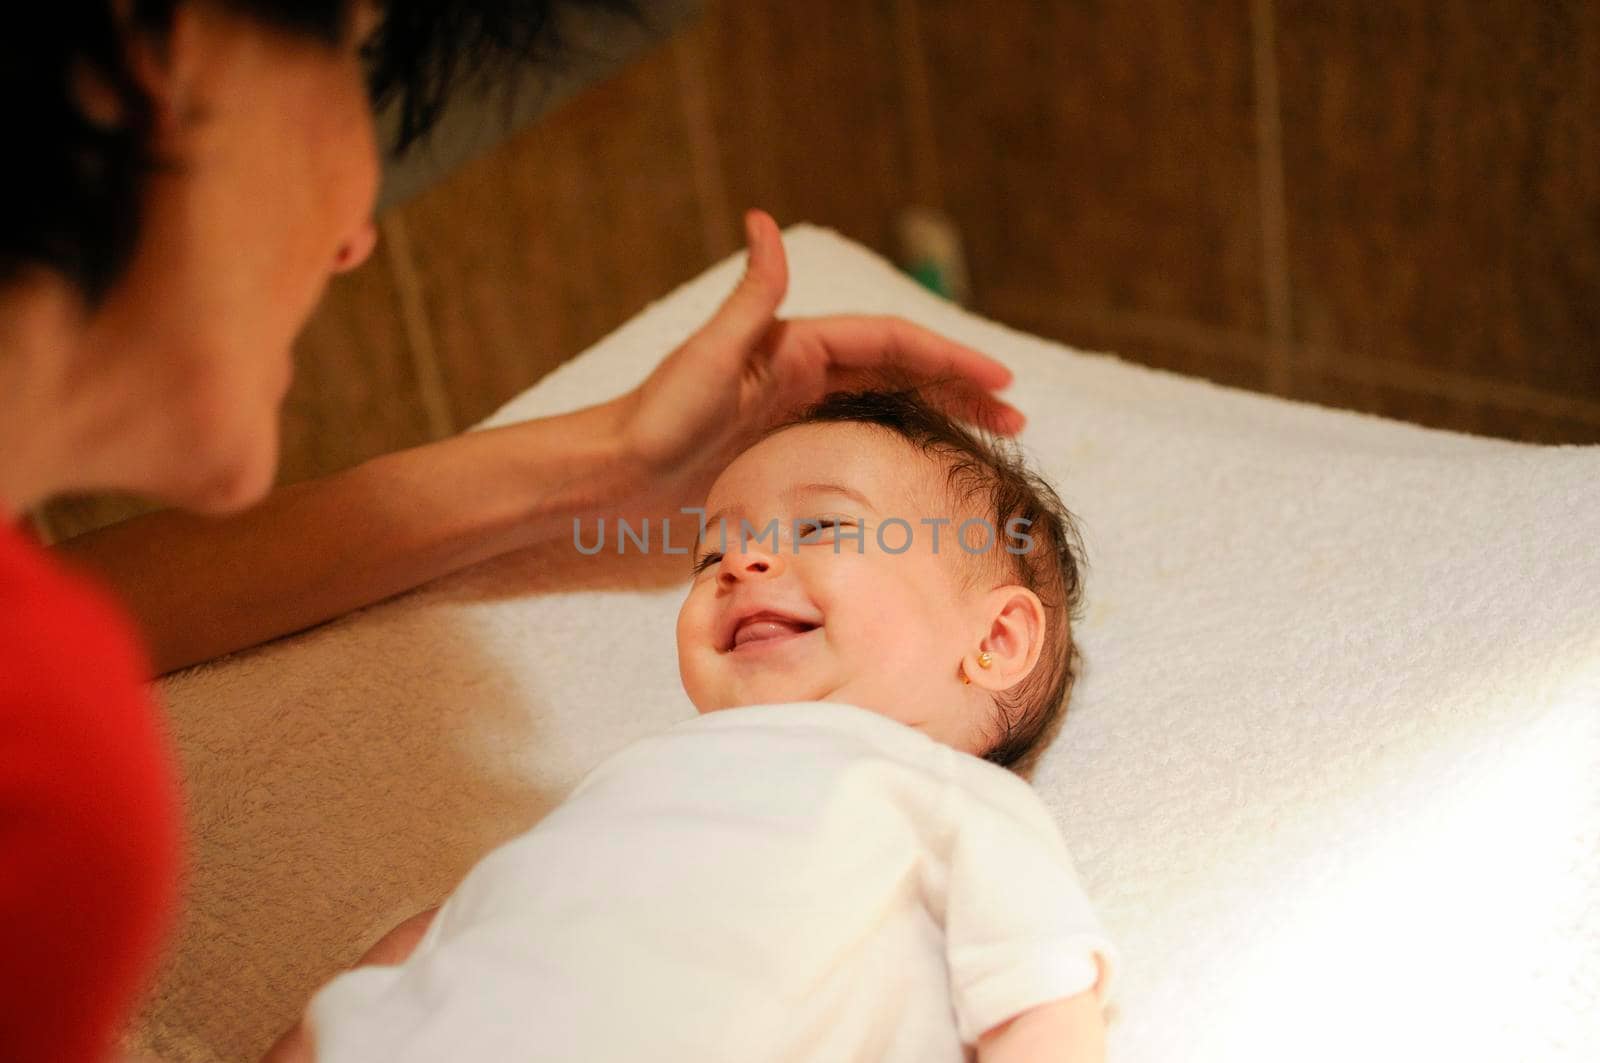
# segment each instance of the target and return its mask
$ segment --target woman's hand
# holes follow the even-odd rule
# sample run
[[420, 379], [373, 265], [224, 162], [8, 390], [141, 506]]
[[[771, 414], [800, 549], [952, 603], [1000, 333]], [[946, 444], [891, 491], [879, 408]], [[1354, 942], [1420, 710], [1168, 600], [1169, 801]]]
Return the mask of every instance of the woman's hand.
[[942, 382], [928, 397], [959, 417], [990, 430], [1011, 435], [1023, 426], [1023, 414], [989, 393], [1011, 383], [1011, 372], [995, 360], [902, 319], [884, 316], [843, 316], [781, 320], [774, 315], [787, 290], [788, 271], [780, 234], [773, 218], [753, 209], [744, 217], [750, 253], [745, 277], [711, 320], [676, 350], [637, 388], [612, 404], [624, 449], [644, 475], [643, 490], [656, 505], [698, 504], [721, 469], [765, 430], [832, 391], [863, 385], [892, 372], [897, 382]]

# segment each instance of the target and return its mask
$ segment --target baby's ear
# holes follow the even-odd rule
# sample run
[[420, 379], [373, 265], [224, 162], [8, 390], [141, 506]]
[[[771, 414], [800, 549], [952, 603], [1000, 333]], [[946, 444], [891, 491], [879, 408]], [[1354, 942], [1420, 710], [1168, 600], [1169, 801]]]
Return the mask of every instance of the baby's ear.
[[982, 607], [988, 624], [979, 646], [964, 660], [964, 671], [974, 685], [996, 693], [1010, 689], [1029, 675], [1037, 663], [1043, 648], [1047, 619], [1042, 603], [1033, 591], [1018, 585], [1009, 585], [994, 589], [984, 596]]

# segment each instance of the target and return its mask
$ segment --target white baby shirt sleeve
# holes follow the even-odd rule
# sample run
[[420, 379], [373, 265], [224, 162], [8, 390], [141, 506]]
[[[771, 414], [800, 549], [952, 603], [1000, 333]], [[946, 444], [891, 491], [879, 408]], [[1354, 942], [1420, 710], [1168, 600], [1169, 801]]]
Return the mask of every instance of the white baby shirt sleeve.
[[994, 765], [956, 755], [955, 772], [943, 804], [948, 831], [948, 864], [944, 892], [944, 919], [952, 999], [962, 1042], [974, 1044], [983, 1033], [1033, 1007], [1096, 988], [1104, 1005], [1119, 960], [1078, 880], [1064, 842], [1047, 808], [1025, 781]]

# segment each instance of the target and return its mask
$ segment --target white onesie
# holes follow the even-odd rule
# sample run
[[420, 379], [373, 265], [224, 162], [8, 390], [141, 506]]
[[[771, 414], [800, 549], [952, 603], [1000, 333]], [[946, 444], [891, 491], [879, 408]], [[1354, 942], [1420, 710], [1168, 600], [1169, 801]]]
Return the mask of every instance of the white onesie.
[[1055, 823], [1033, 790], [1014, 774], [865, 709], [837, 703], [805, 702], [714, 711], [631, 745], [593, 770], [565, 802], [534, 828], [491, 853], [470, 871], [404, 965], [360, 968], [333, 979], [312, 1001], [308, 1013], [317, 1059], [325, 1061], [518, 1060], [629, 1061], [961, 1061], [982, 1032], [1030, 1008], [1096, 987], [1097, 954], [1107, 973], [1097, 987], [1103, 1002], [1118, 958], [1085, 897]]

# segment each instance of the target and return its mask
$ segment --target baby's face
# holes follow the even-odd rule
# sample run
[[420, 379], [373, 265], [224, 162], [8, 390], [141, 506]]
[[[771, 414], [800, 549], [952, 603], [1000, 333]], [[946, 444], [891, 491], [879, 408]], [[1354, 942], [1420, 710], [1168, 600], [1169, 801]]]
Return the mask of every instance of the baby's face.
[[[962, 567], [978, 560], [963, 555], [954, 534], [964, 515], [948, 512], [941, 467], [887, 431], [858, 424], [815, 424], [783, 430], [740, 455], [714, 483], [706, 501], [706, 533], [695, 549], [696, 574], [676, 625], [680, 670], [686, 692], [701, 712], [753, 704], [809, 700], [841, 701], [884, 714], [957, 748], [981, 753], [991, 702], [977, 686], [963, 686], [957, 667], [987, 634], [989, 618], [981, 612], [983, 584], [969, 592], [961, 586]], [[934, 530], [923, 519], [949, 518], [934, 543]], [[777, 548], [771, 531], [761, 534], [775, 519]], [[741, 536], [743, 520], [755, 531]]]

